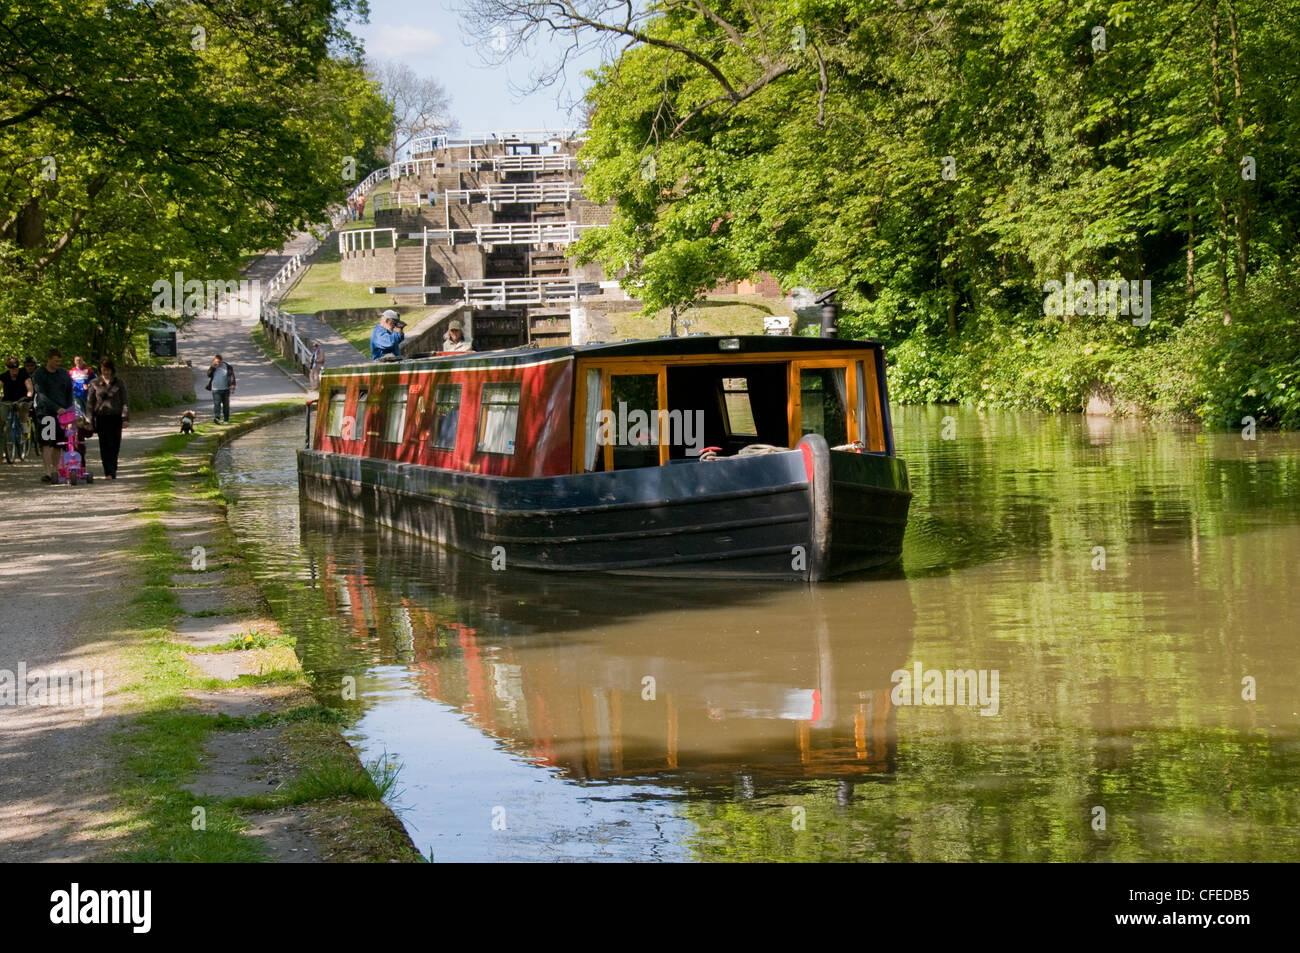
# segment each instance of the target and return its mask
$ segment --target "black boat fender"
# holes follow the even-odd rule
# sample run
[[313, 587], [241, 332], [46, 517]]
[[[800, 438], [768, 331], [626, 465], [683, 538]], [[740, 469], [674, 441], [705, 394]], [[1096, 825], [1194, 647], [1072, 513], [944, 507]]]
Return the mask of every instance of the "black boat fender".
[[810, 493], [810, 536], [808, 558], [808, 582], [819, 582], [828, 578], [831, 541], [831, 510], [832, 496], [830, 448], [825, 438], [821, 434], [811, 433], [804, 436], [795, 447], [803, 454]]

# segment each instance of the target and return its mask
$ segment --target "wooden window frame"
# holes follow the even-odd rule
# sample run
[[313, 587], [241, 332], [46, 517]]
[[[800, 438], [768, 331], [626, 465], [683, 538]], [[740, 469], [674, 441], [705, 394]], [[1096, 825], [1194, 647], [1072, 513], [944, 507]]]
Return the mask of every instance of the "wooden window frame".
[[845, 371], [846, 383], [845, 407], [846, 427], [846, 442], [851, 443], [859, 440], [858, 401], [857, 362], [862, 359], [856, 355], [835, 358], [820, 358], [804, 360], [795, 359], [790, 362], [788, 385], [789, 432], [797, 443], [804, 435], [802, 428], [802, 396], [801, 375], [804, 370], [839, 369]]
[[[857, 363], [863, 361], [868, 413], [874, 421], [881, 421], [876, 373], [876, 348], [831, 352], [767, 352], [721, 351], [716, 354], [670, 355], [651, 361], [641, 358], [600, 357], [578, 358], [575, 362], [575, 398], [573, 404], [571, 455], [571, 473], [583, 473], [585, 443], [586, 371], [600, 370], [602, 385], [602, 409], [610, 409], [610, 374], [656, 373], [659, 378], [659, 406], [667, 408], [667, 370], [672, 367], [724, 364], [786, 364], [788, 369], [787, 390], [787, 425], [796, 445], [802, 436], [801, 370], [827, 367], [844, 369], [846, 377], [847, 429], [849, 442], [862, 441], [870, 450], [881, 452], [885, 449], [883, 431], [869, 421], [866, 426], [871, 440], [862, 440], [857, 408]], [[669, 447], [660, 434], [660, 464], [667, 464]], [[612, 446], [604, 447], [607, 472], [612, 470]]]
[[[601, 409], [612, 412], [612, 376], [656, 376], [657, 410], [667, 408], [667, 367], [665, 363], [626, 359], [580, 361], [575, 369], [576, 387], [571, 463], [573, 473], [583, 473], [586, 432], [585, 418], [587, 390], [586, 377], [588, 371], [597, 370], [601, 372]], [[658, 441], [659, 465], [665, 464], [669, 457], [669, 443], [661, 428]], [[613, 443], [603, 445], [604, 472], [613, 472]]]

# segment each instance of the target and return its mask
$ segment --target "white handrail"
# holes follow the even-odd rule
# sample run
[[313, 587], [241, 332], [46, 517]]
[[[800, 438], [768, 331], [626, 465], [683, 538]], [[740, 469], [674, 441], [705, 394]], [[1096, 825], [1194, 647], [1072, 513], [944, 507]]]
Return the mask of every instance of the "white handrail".
[[457, 200], [466, 203], [472, 202], [475, 196], [481, 196], [485, 201], [512, 204], [536, 204], [552, 202], [568, 203], [582, 196], [581, 187], [573, 183], [507, 183], [503, 184], [489, 184], [478, 188], [449, 190], [436, 198], [443, 198], [448, 201]]
[[402, 160], [391, 164], [388, 168], [388, 179], [396, 179], [406, 176], [419, 176], [422, 165], [428, 165], [430, 172], [436, 172], [437, 162], [433, 159], [412, 159], [410, 160]]
[[410, 147], [412, 156], [436, 150], [496, 144], [529, 145], [548, 143], [553, 140], [570, 141], [583, 139], [585, 130], [575, 128], [571, 129], [550, 130], [546, 129], [484, 131], [461, 134], [454, 137], [448, 134], [418, 137], [412, 140]]
[[462, 281], [463, 299], [465, 304], [491, 305], [497, 307], [517, 305], [541, 304], [557, 301], [576, 301], [580, 297], [578, 280], [570, 277], [558, 278], [526, 278], [484, 279], [466, 279]]
[[550, 154], [546, 155], [505, 155], [461, 160], [448, 164], [458, 168], [478, 170], [490, 169], [494, 171], [566, 171], [575, 168], [575, 157], [568, 154]]
[[287, 335], [292, 343], [293, 356], [300, 367], [305, 369], [310, 367], [311, 357], [311, 351], [296, 333], [296, 319], [294, 315], [283, 311], [269, 302], [263, 302], [260, 319], [262, 323]]
[[374, 211], [389, 210], [393, 208], [416, 207], [424, 204], [424, 195], [419, 192], [401, 192], [396, 191], [377, 194], [372, 200]]
[[[461, 229], [424, 229], [425, 234], [445, 240], [446, 244], [453, 245], [458, 243], [458, 236], [474, 236], [465, 243], [501, 245], [568, 244], [577, 240], [581, 231], [597, 226], [569, 221], [546, 223], [512, 223], [480, 224]], [[409, 237], [420, 238], [422, 233], [414, 233]]]
[[338, 237], [338, 248], [340, 255], [365, 249], [368, 241], [370, 250], [376, 249], [376, 236], [380, 233], [385, 233], [391, 238], [391, 248], [397, 248], [397, 237], [396, 230], [392, 228], [374, 228], [370, 229], [361, 229], [341, 230], [337, 233]]
[[292, 256], [276, 273], [269, 281], [266, 286], [266, 297], [268, 301], [282, 297], [284, 293], [288, 291], [294, 280], [306, 265], [309, 258], [321, 245], [320, 240], [313, 237], [306, 249]]

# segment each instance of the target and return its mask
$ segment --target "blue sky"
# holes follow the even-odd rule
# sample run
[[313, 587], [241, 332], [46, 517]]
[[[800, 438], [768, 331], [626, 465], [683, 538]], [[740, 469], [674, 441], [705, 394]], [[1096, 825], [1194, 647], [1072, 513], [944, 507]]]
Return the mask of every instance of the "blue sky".
[[582, 70], [596, 66], [598, 58], [588, 55], [567, 70], [565, 90], [548, 89], [522, 97], [510, 87], [527, 84], [530, 62], [520, 55], [501, 68], [486, 65], [479, 51], [469, 45], [469, 38], [447, 0], [370, 0], [370, 24], [354, 24], [351, 31], [364, 42], [368, 55], [404, 61], [422, 75], [435, 77], [450, 92], [452, 113], [463, 132], [499, 129], [561, 128], [579, 124], [562, 106], [562, 101], [579, 98], [586, 85]]

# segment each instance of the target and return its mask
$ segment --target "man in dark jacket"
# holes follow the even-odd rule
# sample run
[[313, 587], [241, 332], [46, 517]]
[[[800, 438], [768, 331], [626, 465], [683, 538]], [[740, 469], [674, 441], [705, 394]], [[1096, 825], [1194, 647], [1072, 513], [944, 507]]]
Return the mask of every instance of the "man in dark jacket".
[[232, 365], [224, 362], [220, 354], [216, 354], [212, 363], [207, 372], [208, 383], [205, 388], [212, 392], [213, 402], [214, 423], [229, 423], [230, 409], [230, 396], [236, 385], [235, 371]]
[[57, 417], [64, 412], [75, 412], [72, 377], [62, 366], [62, 358], [59, 350], [52, 348], [47, 354], [45, 365], [36, 369], [32, 376], [34, 399], [33, 411], [36, 423], [36, 441], [41, 450], [46, 473], [42, 477], [42, 483], [53, 484], [58, 482], [58, 466], [60, 455], [58, 444], [61, 435]]

